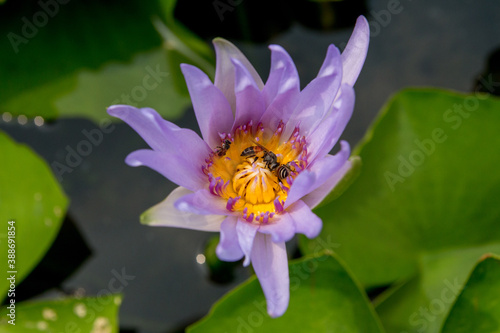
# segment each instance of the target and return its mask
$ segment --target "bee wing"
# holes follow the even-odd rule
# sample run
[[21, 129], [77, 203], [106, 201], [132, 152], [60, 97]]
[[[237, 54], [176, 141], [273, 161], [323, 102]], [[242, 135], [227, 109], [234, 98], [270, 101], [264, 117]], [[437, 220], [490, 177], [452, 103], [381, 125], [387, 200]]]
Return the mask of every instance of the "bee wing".
[[255, 141], [256, 140], [251, 140], [252, 142], [253, 143], [265, 151], [268, 152], [269, 150], [262, 145]]

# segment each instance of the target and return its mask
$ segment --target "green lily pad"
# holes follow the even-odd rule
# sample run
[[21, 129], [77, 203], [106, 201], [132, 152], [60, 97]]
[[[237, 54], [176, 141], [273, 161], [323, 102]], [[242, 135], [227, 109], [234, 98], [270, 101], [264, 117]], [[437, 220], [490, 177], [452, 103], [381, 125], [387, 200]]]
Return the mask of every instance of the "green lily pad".
[[331, 191], [323, 200], [317, 207], [318, 208], [323, 206], [335, 200], [339, 197], [349, 188], [359, 175], [361, 171], [362, 166], [362, 162], [360, 156], [353, 156], [348, 159], [351, 163], [351, 167], [346, 173], [343, 178], [339, 181]]
[[0, 328], [0, 333], [14, 333], [19, 332], [23, 333], [36, 332], [58, 333], [63, 332], [81, 332], [104, 333], [113, 333], [118, 332], [118, 310], [122, 300], [122, 297], [118, 295], [109, 295], [101, 297], [69, 298], [57, 300], [50, 300], [26, 302], [15, 304], [15, 316], [8, 316], [12, 313], [10, 308], [4, 306], [1, 311]]
[[[361, 156], [363, 167], [360, 175], [340, 198], [314, 211], [323, 219], [324, 225], [320, 238], [330, 237], [333, 243], [339, 244], [335, 250], [348, 264], [362, 284], [369, 287], [389, 284], [397, 280], [406, 280], [417, 275], [420, 256], [448, 250], [483, 246], [500, 241], [500, 229], [497, 224], [500, 219], [500, 174], [497, 160], [500, 143], [498, 128], [500, 121], [500, 99], [481, 94], [467, 95], [436, 89], [407, 89], [394, 96], [385, 107], [354, 154]], [[301, 249], [306, 253], [313, 253], [319, 241], [301, 238]]]
[[[54, 240], [59, 230], [67, 209], [68, 201], [53, 175], [49, 166], [28, 147], [16, 143], [5, 134], [0, 132], [0, 142], [2, 161], [0, 165], [0, 220], [0, 259], [4, 266], [0, 275], [0, 287], [1, 299], [5, 298], [10, 287], [10, 281], [6, 278], [15, 275], [15, 285], [19, 284], [30, 272], [42, 258]], [[16, 253], [8, 253], [9, 246], [11, 251]], [[8, 263], [8, 260], [16, 260]]]
[[114, 103], [128, 104], [157, 108], [163, 116], [171, 119], [179, 115], [189, 104], [189, 99], [175, 91], [173, 74], [167, 67], [169, 62], [166, 50], [162, 48], [162, 40], [153, 23], [153, 17], [158, 16], [162, 8], [158, 1], [100, 1], [96, 0], [50, 1], [37, 1], [29, 0], [21, 3], [16, 1], [5, 4], [0, 13], [0, 31], [6, 38], [0, 39], [0, 77], [5, 78], [0, 81], [0, 111], [30, 117], [41, 116], [47, 119], [52, 119], [58, 116], [83, 116], [98, 121], [108, 117], [105, 111], [108, 106]]
[[161, 114], [170, 119], [178, 117], [186, 107], [190, 105], [190, 99], [186, 96], [181, 96], [172, 88], [173, 78], [167, 68], [166, 54], [162, 47], [136, 55], [130, 63], [114, 63], [105, 65], [97, 71], [82, 70], [78, 73], [76, 86], [72, 92], [58, 98], [54, 103], [59, 110], [66, 110], [63, 115], [74, 116], [89, 116], [97, 122], [110, 118], [105, 111], [108, 106], [116, 104], [125, 104], [140, 107], [153, 107]]
[[439, 333], [446, 317], [461, 291], [470, 273], [481, 257], [490, 252], [500, 253], [500, 243], [475, 247], [465, 248], [425, 254], [419, 257], [419, 274], [402, 285], [396, 286], [383, 293], [377, 301], [376, 309], [387, 332], [392, 333], [398, 333], [402, 332], [413, 333], [425, 332], [430, 333]]
[[478, 263], [453, 307], [446, 321], [442, 331], [444, 333], [467, 333], [471, 332], [480, 333], [491, 333], [500, 332], [500, 257], [496, 256], [488, 256]]
[[218, 301], [207, 316], [199, 322], [189, 327], [187, 333], [193, 333], [202, 332], [206, 333], [215, 332], [296, 332], [300, 327], [299, 332], [367, 332], [374, 333], [383, 331], [366, 296], [359, 286], [334, 255], [330, 254], [324, 254], [298, 260], [290, 263], [290, 287], [291, 291], [289, 307], [285, 314], [278, 318], [270, 318], [267, 313], [265, 299], [258, 281], [254, 276]]

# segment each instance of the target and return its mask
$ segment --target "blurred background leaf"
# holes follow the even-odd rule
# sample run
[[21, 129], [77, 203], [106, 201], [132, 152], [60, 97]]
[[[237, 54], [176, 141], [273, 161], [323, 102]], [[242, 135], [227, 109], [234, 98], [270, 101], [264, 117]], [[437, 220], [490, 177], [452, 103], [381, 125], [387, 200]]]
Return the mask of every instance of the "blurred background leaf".
[[[434, 308], [447, 286], [444, 281], [451, 283], [463, 283], [475, 262], [485, 252], [500, 251], [500, 230], [498, 226], [500, 208], [497, 203], [500, 196], [500, 177], [496, 163], [500, 141], [497, 125], [500, 121], [500, 100], [486, 95], [464, 95], [436, 89], [409, 89], [398, 94], [387, 104], [355, 153], [361, 157], [363, 164], [360, 176], [340, 198], [329, 205], [321, 207], [315, 211], [325, 221], [321, 237], [331, 237], [333, 242], [341, 245], [336, 250], [366, 287], [384, 286], [399, 280], [399, 284], [380, 296], [377, 309], [388, 332], [418, 332], [424, 325], [427, 332], [437, 332], [456, 294], [445, 304]], [[301, 248], [306, 253], [312, 253], [318, 241], [301, 238]], [[420, 309], [432, 310], [427, 319]]]
[[70, 332], [118, 333], [118, 312], [122, 299], [121, 295], [107, 295], [100, 297], [72, 298], [53, 300], [32, 301], [21, 303], [16, 303], [16, 316], [15, 325], [8, 324], [7, 321], [11, 319], [7, 315], [10, 310], [3, 307], [1, 312], [0, 329], [0, 333], [10, 333], [47, 332], [51, 333]]
[[[439, 332], [447, 315], [461, 291], [467, 279], [477, 262], [484, 254], [489, 252], [500, 253], [500, 243], [483, 246], [451, 250], [426, 254], [419, 257], [419, 272], [413, 277], [402, 285], [397, 285], [384, 292], [376, 301], [376, 309], [387, 331], [400, 333], [401, 331], [435, 333]], [[474, 329], [469, 332], [476, 332]], [[472, 315], [467, 318], [471, 319]]]
[[[17, 271], [16, 278], [16, 286], [22, 281], [43, 257], [53, 242], [59, 230], [67, 209], [68, 200], [55, 179], [49, 166], [28, 147], [17, 143], [12, 140], [5, 134], [0, 131], [0, 147], [2, 147], [2, 172], [0, 172], [0, 220], [3, 226], [0, 230], [1, 248], [0, 257], [3, 263], [7, 264], [7, 223], [10, 219], [15, 221], [16, 267], [10, 271]], [[7, 270], [5, 269], [1, 272], [0, 289], [2, 299], [6, 297], [9, 284]]]
[[498, 256], [487, 256], [478, 263], [467, 282], [457, 301], [454, 305], [446, 321], [442, 331], [444, 333], [466, 333], [470, 332], [483, 333], [498, 332], [500, 328], [500, 259]]
[[[154, 107], [166, 118], [176, 118], [190, 103], [183, 89], [174, 89], [174, 84], [179, 85], [183, 80], [176, 62], [176, 72], [172, 73], [166, 66], [173, 61], [170, 54], [179, 46], [189, 45], [196, 48], [194, 54], [203, 50], [202, 56], [187, 61], [195, 64], [198, 59], [207, 67], [213, 63], [210, 48], [186, 29], [179, 28], [172, 15], [174, 1], [167, 7], [157, 1], [88, 1], [78, 0], [62, 3], [55, 0], [43, 2], [30, 0], [21, 2], [13, 1], [5, 4], [0, 12], [1, 33], [7, 37], [0, 41], [0, 93], [0, 110], [15, 115], [23, 114], [29, 117], [41, 116], [50, 120], [61, 115], [89, 117], [97, 121], [108, 117], [105, 111], [106, 107], [114, 103], [130, 104], [142, 107]], [[152, 22], [159, 16], [169, 19], [169, 24], [180, 37], [172, 33], [171, 40], [176, 38], [182, 42], [174, 43], [169, 40], [162, 46], [162, 39]]]
[[290, 303], [287, 311], [282, 317], [271, 319], [266, 312], [266, 302], [259, 283], [255, 276], [233, 290], [216, 303], [208, 315], [199, 322], [188, 328], [187, 332], [192, 333], [201, 332], [208, 333], [212, 332], [239, 331], [278, 332], [297, 332], [299, 327], [299, 332], [367, 332], [374, 333], [383, 331], [371, 305], [356, 281], [334, 255], [324, 254], [302, 259], [291, 262], [289, 266], [290, 274]]

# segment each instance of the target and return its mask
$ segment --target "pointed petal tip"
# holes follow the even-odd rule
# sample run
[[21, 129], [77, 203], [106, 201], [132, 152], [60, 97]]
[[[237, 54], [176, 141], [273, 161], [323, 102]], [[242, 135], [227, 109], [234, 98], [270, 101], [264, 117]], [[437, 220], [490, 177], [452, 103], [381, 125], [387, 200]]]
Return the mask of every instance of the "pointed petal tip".
[[290, 293], [288, 292], [280, 295], [280, 297], [275, 299], [266, 299], [267, 307], [267, 311], [270, 317], [273, 318], [277, 318], [282, 316], [286, 311], [289, 305], [289, 303]]
[[335, 56], [340, 56], [341, 53], [339, 48], [334, 44], [330, 44], [327, 49], [327, 54], [331, 53], [332, 52], [333, 52], [337, 55]]
[[341, 148], [340, 152], [348, 158], [350, 154], [350, 145], [347, 141], [343, 140], [340, 141]]
[[[260, 90], [264, 87], [264, 83], [255, 69], [242, 52], [232, 43], [220, 37], [214, 39], [213, 42], [216, 54], [216, 67], [215, 84], [225, 94], [229, 101], [233, 100], [231, 91], [233, 87], [232, 81], [234, 80], [233, 75], [234, 75], [232, 67], [230, 63], [230, 59], [234, 58], [238, 59], [251, 75], [255, 81]], [[231, 103], [232, 107], [233, 103]]]
[[157, 226], [160, 224], [155, 217], [155, 206], [154, 206], [152, 207], [151, 207], [142, 213], [139, 218], [141, 224], [144, 225], [153, 226]]
[[132, 167], [136, 167], [144, 165], [138, 159], [137, 160], [135, 155], [136, 151], [135, 151], [131, 153], [125, 158], [125, 163], [130, 166]]
[[221, 37], [217, 37], [213, 39], [212, 42], [215, 45], [222, 45], [224, 44], [229, 45], [233, 45], [234, 47], [234, 44], [233, 44], [226, 39]]
[[251, 261], [251, 259], [249, 255], [246, 255], [244, 260], [243, 265], [244, 267], [248, 267], [250, 265]]
[[282, 46], [275, 44], [270, 44], [268, 47], [269, 50], [274, 51], [282, 52], [286, 52], [286, 51]]
[[184, 70], [187, 70], [191, 67], [195, 67], [189, 64], [183, 63], [181, 63], [180, 66], [182, 72], [184, 72]]
[[241, 250], [237, 250], [232, 253], [228, 253], [228, 251], [222, 247], [221, 243], [219, 243], [216, 248], [215, 252], [218, 258], [223, 261], [230, 262], [234, 262], [238, 261], [242, 259], [243, 255], [241, 252]]
[[364, 16], [359, 16], [350, 38], [342, 54], [343, 70], [344, 76], [342, 81], [349, 83], [352, 87], [357, 79], [362, 68], [367, 55], [370, 37], [370, 28], [368, 22]]
[[268, 314], [274, 318], [283, 315], [288, 307], [290, 295], [290, 288], [288, 266], [288, 260], [286, 252], [286, 247], [284, 242], [278, 244], [272, 242], [271, 238], [267, 235], [259, 233], [255, 239], [254, 247], [252, 250], [252, 264], [261, 286], [266, 299]]
[[326, 55], [323, 63], [317, 76], [318, 78], [321, 77], [331, 76], [334, 77], [340, 74], [341, 75], [342, 66], [341, 57], [341, 53], [337, 46], [331, 43], [328, 47]]
[[356, 24], [365, 25], [367, 28], [369, 25], [369, 24], [365, 16], [363, 15], [361, 15], [357, 18], [356, 23]]
[[148, 209], [147, 211], [143, 212], [140, 216], [140, 223], [144, 225], [150, 225], [152, 222], [151, 216]]
[[121, 115], [125, 113], [131, 109], [135, 109], [137, 108], [127, 105], [123, 105], [117, 104], [119, 105], [112, 105], [107, 108], [107, 113], [112, 116], [116, 117], [120, 117]]
[[193, 65], [184, 63], [181, 63], [180, 65], [181, 71], [185, 76], [187, 71], [188, 72], [198, 71], [202, 72], [199, 68]]
[[286, 311], [288, 307], [288, 300], [286, 303], [282, 304], [276, 304], [276, 305], [272, 302], [268, 300], [267, 301], [267, 311], [270, 317], [273, 318], [277, 318], [282, 316]]

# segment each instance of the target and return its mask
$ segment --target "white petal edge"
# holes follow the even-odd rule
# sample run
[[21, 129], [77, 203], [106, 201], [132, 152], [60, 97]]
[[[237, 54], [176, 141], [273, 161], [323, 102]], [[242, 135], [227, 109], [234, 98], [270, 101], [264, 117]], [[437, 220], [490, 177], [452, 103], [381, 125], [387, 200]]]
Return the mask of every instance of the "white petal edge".
[[222, 215], [201, 215], [180, 211], [174, 207], [174, 203], [180, 198], [194, 192], [182, 187], [178, 187], [169, 194], [165, 200], [154, 206], [149, 209], [141, 215], [141, 223], [152, 226], [159, 226], [183, 228], [187, 229], [216, 232], [220, 231], [221, 222], [227, 217]]
[[216, 52], [216, 70], [214, 83], [216, 87], [218, 87], [226, 97], [231, 106], [234, 115], [236, 108], [236, 99], [234, 91], [235, 73], [231, 58], [239, 60], [246, 68], [254, 79], [259, 89], [262, 90], [265, 85], [257, 72], [248, 60], [236, 46], [230, 42], [222, 38], [216, 38], [212, 41]]

